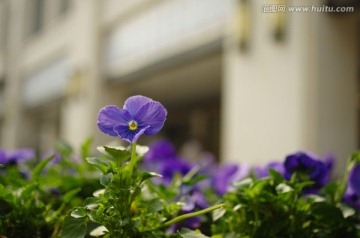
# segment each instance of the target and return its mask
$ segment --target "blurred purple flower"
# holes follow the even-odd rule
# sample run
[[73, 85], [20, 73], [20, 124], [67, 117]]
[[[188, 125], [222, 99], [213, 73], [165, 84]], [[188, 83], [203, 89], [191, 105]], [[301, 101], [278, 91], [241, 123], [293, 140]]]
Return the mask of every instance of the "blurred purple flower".
[[[186, 195], [185, 198], [185, 203], [183, 207], [182, 208], [182, 214], [186, 214], [197, 211], [200, 209], [204, 209], [210, 206], [207, 202], [205, 197], [201, 192], [197, 191], [193, 191], [191, 195]], [[197, 229], [201, 228], [203, 222], [200, 216], [196, 216], [182, 221], [175, 224], [171, 226], [169, 231], [173, 234], [174, 233], [184, 227], [191, 229]]]
[[165, 139], [161, 139], [156, 141], [149, 145], [149, 151], [144, 155], [143, 160], [145, 162], [151, 162], [149, 163], [158, 162], [162, 162], [169, 159], [176, 157], [176, 152], [175, 148], [171, 142], [169, 140]]
[[305, 180], [309, 180], [315, 182], [315, 184], [311, 186], [304, 189], [304, 192], [309, 193], [315, 193], [323, 186], [328, 182], [330, 173], [329, 167], [332, 167], [326, 163], [322, 161], [315, 155], [305, 152], [297, 152], [286, 157], [284, 165], [285, 167], [285, 179], [290, 180], [292, 176], [295, 172], [297, 173], [299, 178]]
[[255, 176], [260, 179], [269, 176], [269, 169], [272, 169], [278, 172], [284, 177], [285, 175], [285, 168], [283, 163], [277, 162], [272, 162], [263, 167], [255, 167], [254, 170]]
[[[175, 234], [177, 232], [181, 230], [181, 228], [197, 229], [201, 227], [201, 224], [202, 222], [200, 217], [196, 216], [197, 217], [192, 217], [176, 223], [171, 226], [168, 230], [167, 233], [171, 234]], [[182, 214], [186, 214], [190, 212], [185, 212]]]
[[[182, 214], [186, 214], [197, 211], [197, 207], [201, 209], [207, 208], [207, 204], [204, 208], [202, 203], [205, 202], [203, 197], [199, 196], [199, 194], [192, 194], [194, 195], [189, 195], [185, 196], [185, 203], [183, 207], [182, 208]], [[200, 227], [201, 225], [201, 221], [200, 217], [196, 216], [198, 217], [192, 217], [190, 218], [174, 224], [170, 227], [170, 233], [174, 233], [180, 230], [181, 228], [185, 227], [191, 229], [196, 229]], [[200, 205], [200, 206], [197, 205], [201, 204]]]
[[203, 193], [202, 192], [197, 190], [191, 189], [191, 190], [186, 192], [182, 191], [183, 194], [185, 194], [185, 195], [181, 195], [180, 198], [185, 198], [184, 205], [181, 209], [185, 212], [190, 212], [198, 208], [200, 209], [204, 209], [208, 207], [209, 207], [209, 205]]
[[204, 152], [200, 154], [200, 160], [199, 162], [200, 170], [199, 172], [203, 174], [212, 175], [215, 173], [218, 167], [218, 163], [216, 161], [215, 157], [212, 153], [208, 152]]
[[354, 166], [351, 171], [348, 178], [348, 184], [352, 191], [359, 197], [360, 197], [360, 164], [358, 164]]
[[54, 164], [58, 164], [61, 160], [61, 154], [59, 152], [52, 150], [50, 151], [49, 151], [43, 154], [41, 158], [44, 159], [49, 158], [47, 157], [53, 156], [52, 160], [51, 158], [51, 163]]
[[61, 194], [61, 192], [59, 188], [51, 187], [47, 189], [49, 190], [51, 195], [56, 196], [60, 196]]
[[72, 154], [71, 157], [71, 161], [72, 161], [77, 164], [80, 164], [82, 161], [82, 157], [80, 155], [76, 154]]
[[163, 161], [159, 166], [159, 168], [158, 173], [162, 175], [162, 177], [158, 179], [163, 183], [166, 184], [170, 184], [175, 174], [185, 175], [191, 170], [193, 166], [189, 163], [185, 161], [182, 159], [177, 158], [179, 159], [175, 159]]
[[333, 154], [326, 154], [323, 158], [323, 160], [329, 172], [330, 171], [331, 171], [334, 166], [335, 162], [335, 158]]
[[17, 149], [13, 151], [9, 152], [6, 153], [6, 163], [9, 164], [16, 164], [23, 163], [32, 159], [35, 157], [35, 152], [33, 149], [29, 148], [20, 148], [22, 149]]
[[224, 165], [226, 166], [221, 166], [213, 177], [212, 179], [212, 183], [215, 191], [220, 195], [222, 195], [229, 191], [232, 187], [231, 186], [231, 182], [234, 182], [239, 180], [245, 177], [249, 174], [250, 170], [250, 168], [249, 167], [245, 165], [241, 166], [235, 165]]
[[360, 196], [357, 194], [355, 192], [350, 186], [347, 186], [347, 188], [343, 198], [343, 202], [347, 203], [349, 205], [354, 207], [358, 210], [360, 211]]
[[124, 103], [123, 109], [119, 109], [118, 107], [113, 105], [102, 108], [98, 115], [98, 120], [97, 124], [99, 129], [106, 134], [113, 136], [118, 136], [122, 139], [130, 143], [135, 143], [142, 134], [149, 135], [153, 135], [160, 131], [163, 126], [166, 119], [167, 112], [161, 103], [158, 102], [146, 97], [138, 95], [130, 97]]
[[0, 164], [6, 164], [7, 160], [6, 156], [6, 152], [5, 151], [0, 149]]

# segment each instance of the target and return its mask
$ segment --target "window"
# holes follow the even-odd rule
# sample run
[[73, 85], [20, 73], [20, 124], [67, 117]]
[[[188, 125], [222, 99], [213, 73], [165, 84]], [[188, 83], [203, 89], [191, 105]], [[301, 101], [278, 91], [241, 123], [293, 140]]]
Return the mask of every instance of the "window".
[[58, 11], [60, 15], [65, 13], [69, 10], [70, 6], [70, 0], [59, 0], [59, 2]]
[[29, 35], [31, 35], [38, 32], [42, 27], [43, 29], [44, 21], [44, 0], [33, 0], [29, 1], [29, 16], [28, 14], [29, 22]]

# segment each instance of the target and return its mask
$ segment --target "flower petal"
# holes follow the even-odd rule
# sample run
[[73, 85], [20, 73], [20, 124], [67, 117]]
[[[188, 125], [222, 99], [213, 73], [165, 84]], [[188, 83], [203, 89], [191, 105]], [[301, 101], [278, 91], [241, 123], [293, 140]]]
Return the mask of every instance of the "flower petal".
[[357, 196], [360, 196], [360, 164], [357, 164], [357, 165], [353, 167], [349, 176], [348, 181], [349, 185], [354, 192], [355, 192]]
[[296, 154], [291, 154], [293, 155], [288, 155], [285, 160], [284, 164], [285, 170], [285, 178], [289, 181], [293, 173], [299, 165], [298, 156], [297, 158]]
[[143, 160], [145, 162], [153, 163], [154, 162], [161, 162], [176, 157], [176, 152], [175, 148], [172, 143], [168, 140], [164, 139], [153, 142], [154, 143], [150, 144], [148, 153], [145, 154]]
[[249, 166], [245, 165], [240, 167], [240, 166], [233, 164], [227, 164], [229, 165], [224, 165], [220, 167], [215, 175], [213, 176], [212, 181], [214, 189], [219, 195], [223, 195], [231, 189], [231, 182], [237, 181], [245, 177], [249, 174], [250, 170]]
[[160, 131], [164, 124], [166, 119], [167, 113], [166, 109], [165, 109], [161, 103], [154, 101], [150, 101], [141, 106], [141, 107], [137, 112], [135, 117], [137, 121], [141, 121], [144, 125], [147, 125], [151, 127], [147, 128], [144, 134], [148, 135], [152, 135], [155, 134]]
[[11, 152], [7, 154], [7, 163], [22, 163], [32, 159], [35, 157], [35, 152], [33, 149], [29, 148], [21, 148], [23, 149], [18, 149]]
[[107, 106], [103, 108], [99, 111], [97, 124], [99, 129], [106, 134], [113, 136], [118, 136], [118, 134], [112, 129], [116, 126], [121, 124], [122, 125], [127, 125], [128, 121], [130, 121], [131, 117], [129, 113], [125, 110], [120, 109], [117, 107], [113, 105], [109, 106]]
[[287, 156], [284, 164], [285, 166], [285, 177], [288, 181], [296, 171], [308, 176], [308, 179], [316, 183], [310, 187], [303, 189], [306, 190], [312, 190], [320, 188], [325, 185], [329, 177], [329, 170], [326, 164], [322, 161], [315, 155], [311, 153], [307, 152], [297, 152], [297, 153]]
[[160, 165], [159, 171], [158, 171], [163, 177], [160, 178], [161, 182], [165, 184], [170, 184], [175, 174], [185, 175], [192, 169], [193, 165], [187, 162], [180, 158], [173, 158], [175, 159], [163, 161]]
[[120, 138], [130, 143], [132, 143], [136, 142], [141, 135], [145, 133], [143, 132], [150, 126], [142, 126], [144, 127], [139, 126], [137, 130], [130, 130], [128, 125], [119, 125], [114, 127], [114, 130]]
[[0, 149], [0, 164], [6, 164], [7, 163], [7, 159], [6, 152], [4, 150]]
[[140, 108], [142, 108], [140, 107], [148, 102], [154, 101], [153, 100], [147, 97], [139, 95], [135, 96], [133, 96], [128, 98], [125, 102], [123, 108], [123, 109], [127, 110], [130, 114], [132, 116], [136, 115], [137, 112]]

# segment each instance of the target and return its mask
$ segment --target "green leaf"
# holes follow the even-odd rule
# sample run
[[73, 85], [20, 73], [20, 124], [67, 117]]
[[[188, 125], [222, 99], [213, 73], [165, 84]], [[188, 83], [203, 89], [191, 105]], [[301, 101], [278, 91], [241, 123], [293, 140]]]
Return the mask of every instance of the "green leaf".
[[96, 237], [100, 237], [107, 233], [108, 233], [108, 231], [105, 226], [99, 226], [97, 227], [90, 232], [90, 236]]
[[95, 191], [94, 190], [93, 195], [96, 199], [97, 198], [102, 197], [100, 196], [104, 195], [105, 191], [105, 189], [99, 189]]
[[278, 184], [284, 181], [284, 179], [282, 175], [278, 172], [275, 170], [270, 168], [269, 170], [269, 174], [272, 179], [273, 179], [276, 184]]
[[5, 188], [1, 183], [0, 186], [0, 196], [4, 196], [10, 193], [10, 191]]
[[276, 188], [277, 193], [285, 193], [293, 191], [294, 189], [288, 185], [284, 183], [281, 183], [277, 185]]
[[124, 149], [117, 148], [115, 147], [103, 146], [103, 147], [108, 154], [109, 155], [116, 160], [118, 164], [122, 164], [124, 162], [128, 159], [129, 159], [131, 155], [130, 152]]
[[64, 194], [63, 199], [64, 202], [66, 203], [70, 202], [73, 198], [74, 197], [75, 197], [78, 192], [81, 191], [81, 188], [75, 188], [73, 189], [72, 189]]
[[355, 152], [351, 155], [350, 160], [356, 163], [359, 163], [360, 161], [360, 151], [356, 151], [358, 152]]
[[85, 209], [83, 208], [77, 208], [71, 212], [71, 217], [76, 218], [82, 218], [86, 216], [87, 214]]
[[[7, 189], [1, 184], [0, 185], [0, 199], [1, 199], [7, 203], [11, 204], [10, 205], [14, 203], [15, 199], [14, 195]], [[0, 204], [0, 211], [2, 207], [1, 206]], [[7, 210], [6, 208], [5, 210]]]
[[180, 237], [185, 238], [209, 238], [209, 237], [204, 235], [199, 232], [190, 230], [191, 229], [183, 228], [182, 228], [179, 233]]
[[164, 208], [163, 204], [157, 199], [154, 199], [150, 201], [145, 201], [147, 202], [146, 206], [146, 210], [147, 208], [149, 213], [152, 212], [157, 212], [163, 210]]
[[89, 197], [85, 199], [84, 203], [83, 203], [85, 207], [90, 206], [88, 205], [93, 205], [97, 204], [102, 200], [98, 197]]
[[311, 201], [312, 202], [325, 202], [326, 199], [323, 197], [319, 195], [315, 194], [309, 194], [311, 195], [307, 195], [306, 198], [307, 199]]
[[355, 209], [349, 206], [341, 204], [338, 205], [338, 206], [342, 213], [344, 218], [347, 218], [355, 214], [356, 214], [356, 213]]
[[93, 221], [97, 223], [101, 223], [103, 219], [102, 218], [98, 213], [97, 215], [97, 211], [94, 210], [89, 213], [91, 214], [88, 214], [89, 217], [91, 221]]
[[12, 210], [13, 209], [11, 204], [2, 198], [0, 196], [0, 217], [3, 216], [4, 216], [11, 212]]
[[96, 197], [90, 197], [86, 199], [85, 198], [84, 204], [84, 208], [91, 211], [94, 210], [96, 210], [99, 206], [100, 201], [101, 203], [101, 199]]
[[210, 177], [206, 175], [199, 175], [195, 177], [185, 181], [182, 183], [185, 185], [191, 186], [197, 183], [198, 182], [208, 178]]
[[0, 168], [2, 167], [6, 167], [5, 166], [4, 164], [0, 164]]
[[107, 186], [112, 182], [113, 174], [111, 173], [107, 173], [109, 174], [102, 175], [100, 178], [100, 184], [106, 187]]
[[94, 165], [96, 167], [101, 170], [102, 173], [107, 173], [109, 168], [109, 167], [107, 162], [96, 157], [88, 157], [90, 158], [86, 158], [86, 161], [90, 164]]
[[149, 147], [147, 146], [145, 146], [137, 144], [136, 147], [136, 154], [141, 157], [145, 155], [149, 150]]
[[215, 210], [214, 210], [212, 214], [212, 218], [214, 222], [215, 221], [221, 218], [226, 212], [227, 211], [223, 208]]
[[32, 199], [34, 198], [30, 198], [32, 197], [30, 196], [32, 192], [33, 192], [37, 189], [38, 185], [36, 184], [31, 184], [27, 185], [21, 192], [20, 197], [22, 199]]
[[46, 165], [53, 159], [54, 155], [54, 154], [50, 156], [40, 162], [34, 169], [32, 175], [32, 181], [35, 181], [39, 179], [41, 172]]
[[141, 172], [140, 175], [140, 183], [141, 183], [146, 180], [154, 177], [161, 177], [163, 176], [154, 172], [148, 172], [144, 171], [146, 172]]
[[58, 142], [56, 146], [56, 148], [60, 153], [61, 151], [61, 154], [69, 156], [70, 155], [73, 153], [73, 149], [70, 144], [63, 140], [62, 140], [58, 141]]
[[332, 225], [340, 224], [345, 221], [344, 220], [342, 212], [340, 209], [332, 205], [322, 202], [318, 203], [314, 203], [312, 207], [312, 213], [317, 219], [323, 223], [331, 226]]
[[338, 188], [338, 184], [337, 184], [333, 182], [334, 183], [329, 183], [323, 187], [323, 190], [332, 197], [334, 197]]
[[312, 181], [305, 181], [303, 182], [299, 182], [295, 184], [293, 185], [295, 185], [294, 188], [298, 189], [300, 192], [303, 188], [308, 187], [314, 184], [316, 182]]
[[233, 183], [231, 184], [239, 189], [247, 187], [247, 188], [253, 186], [254, 183], [252, 178], [246, 178], [244, 179]]
[[92, 142], [92, 138], [88, 138], [82, 143], [81, 148], [81, 154], [82, 158], [86, 158], [90, 156], [90, 149]]
[[87, 227], [86, 220], [82, 218], [74, 218], [70, 216], [67, 216], [65, 219], [62, 231], [61, 238], [81, 238], [85, 237]]

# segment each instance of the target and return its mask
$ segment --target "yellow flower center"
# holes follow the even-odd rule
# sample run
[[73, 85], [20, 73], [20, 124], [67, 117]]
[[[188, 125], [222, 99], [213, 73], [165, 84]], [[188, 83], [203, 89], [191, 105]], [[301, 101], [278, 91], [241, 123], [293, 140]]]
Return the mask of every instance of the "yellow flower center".
[[130, 121], [129, 124], [129, 129], [133, 131], [137, 129], [138, 127], [138, 125], [136, 121]]

